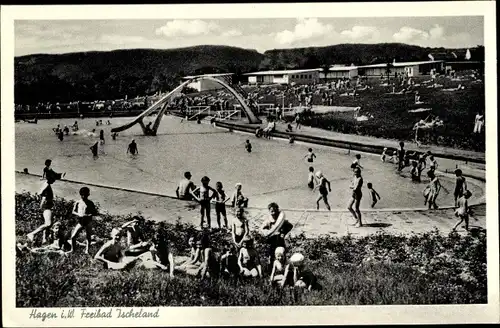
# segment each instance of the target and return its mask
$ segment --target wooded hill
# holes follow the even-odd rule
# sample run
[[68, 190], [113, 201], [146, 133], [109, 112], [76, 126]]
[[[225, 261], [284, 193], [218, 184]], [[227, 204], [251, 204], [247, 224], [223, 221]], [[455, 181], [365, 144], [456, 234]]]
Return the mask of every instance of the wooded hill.
[[[262, 54], [254, 50], [223, 46], [213, 46], [209, 45], [165, 50], [143, 49], [121, 50], [102, 52], [83, 52], [54, 55], [40, 54], [15, 57], [15, 103], [32, 104], [40, 102], [58, 102], [112, 99], [141, 95], [170, 90], [179, 84], [181, 77], [186, 75], [227, 72], [235, 73], [238, 80], [242, 73], [265, 69], [308, 68], [317, 68], [334, 64], [367, 64], [397, 61], [428, 60], [429, 53], [438, 53], [455, 60], [463, 60], [466, 49], [425, 48], [403, 44], [345, 44], [323, 47], [269, 50]], [[471, 49], [472, 56], [471, 60], [482, 60], [484, 56], [484, 47]], [[454, 59], [452, 52], [459, 57]]]

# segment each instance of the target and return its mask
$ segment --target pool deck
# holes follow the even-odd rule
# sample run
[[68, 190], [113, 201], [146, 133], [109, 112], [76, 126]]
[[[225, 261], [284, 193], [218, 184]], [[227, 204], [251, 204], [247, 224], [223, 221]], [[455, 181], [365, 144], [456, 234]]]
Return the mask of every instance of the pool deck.
[[[453, 214], [453, 209], [425, 211], [416, 210], [412, 211], [371, 211], [362, 213], [365, 226], [360, 228], [353, 227], [354, 220], [348, 211], [286, 211], [286, 215], [289, 221], [295, 225], [291, 235], [303, 233], [309, 237], [316, 237], [322, 235], [344, 236], [349, 234], [353, 236], [364, 236], [381, 231], [386, 233], [397, 234], [422, 233], [438, 228], [443, 233], [449, 232], [457, 220]], [[140, 212], [146, 217], [156, 221], [175, 222], [179, 217], [184, 222], [199, 225], [199, 212], [196, 203], [183, 201], [173, 198], [102, 187], [91, 186], [91, 199], [100, 205], [101, 210], [114, 214], [123, 215]], [[23, 192], [38, 193], [42, 183], [39, 176], [16, 173], [16, 192]], [[56, 182], [53, 187], [55, 196], [75, 200], [79, 198], [78, 191], [83, 184], [61, 180]], [[267, 214], [267, 209], [261, 209], [249, 208], [247, 214], [251, 227], [255, 228], [261, 224]], [[486, 228], [486, 205], [473, 206], [478, 221], [470, 220], [471, 227]], [[215, 214], [212, 210], [212, 227], [216, 226]], [[228, 221], [232, 220], [232, 211], [228, 211]], [[464, 229], [459, 226], [458, 233], [465, 233]]]

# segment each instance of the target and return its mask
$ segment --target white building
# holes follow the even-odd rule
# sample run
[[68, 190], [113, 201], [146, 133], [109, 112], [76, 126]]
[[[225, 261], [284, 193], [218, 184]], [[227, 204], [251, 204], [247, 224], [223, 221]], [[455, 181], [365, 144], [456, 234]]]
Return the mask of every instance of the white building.
[[[409, 76], [417, 76], [429, 74], [432, 69], [436, 69], [438, 72], [444, 70], [444, 61], [421, 61], [417, 62], [395, 62], [391, 64], [390, 73], [393, 77], [396, 73], [399, 75], [401, 74]], [[382, 63], [381, 64], [367, 65], [358, 67], [358, 71], [360, 75], [369, 76], [374, 76], [387, 75], [387, 63]]]
[[318, 69], [300, 69], [296, 70], [287, 70], [265, 71], [255, 72], [243, 74], [248, 77], [248, 84], [289, 84], [293, 83], [300, 84], [310, 84], [314, 83], [319, 82], [319, 73]]
[[[222, 89], [223, 88], [219, 83], [209, 80], [201, 79], [188, 84], [188, 86], [199, 91], [200, 92], [205, 91]], [[190, 76], [183, 77], [183, 80], [190, 80], [199, 77], [212, 77], [216, 78], [219, 77], [223, 77], [231, 85], [232, 77], [233, 73], [222, 73], [218, 74], [209, 74]]]
[[[331, 67], [330, 67], [328, 72], [326, 75], [326, 79], [328, 80], [344, 78], [350, 78], [348, 79], [354, 78], [358, 76], [358, 67], [354, 66], [333, 66]], [[319, 69], [319, 77], [321, 80], [325, 79], [325, 75], [323, 71], [323, 69]]]

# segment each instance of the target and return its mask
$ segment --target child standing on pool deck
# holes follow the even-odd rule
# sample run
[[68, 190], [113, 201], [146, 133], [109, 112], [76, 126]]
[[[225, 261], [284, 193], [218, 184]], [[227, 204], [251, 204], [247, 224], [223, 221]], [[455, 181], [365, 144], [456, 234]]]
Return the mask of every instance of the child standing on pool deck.
[[[191, 193], [200, 204], [200, 215], [201, 213], [200, 222], [200, 226], [202, 230], [205, 216], [206, 213], [207, 224], [208, 222], [208, 228], [211, 229], [210, 206], [210, 202], [212, 198], [216, 196], [217, 193], [216, 190], [209, 186], [210, 179], [205, 175], [201, 180], [201, 186], [197, 188], [193, 191]], [[198, 197], [194, 194], [199, 191], [200, 196]]]
[[[473, 216], [470, 214], [470, 210], [468, 206], [468, 199], [471, 197], [472, 193], [468, 190], [466, 190], [464, 194], [458, 199], [457, 203], [458, 207], [455, 212], [455, 216], [458, 216], [460, 219], [455, 225], [451, 231], [455, 231], [458, 226], [463, 222], [465, 222], [465, 230], [468, 231], [469, 229], [469, 216]], [[477, 219], [473, 217], [476, 221]]]
[[79, 192], [81, 199], [75, 203], [72, 214], [76, 216], [78, 220], [78, 223], [75, 227], [71, 235], [70, 239], [71, 243], [71, 247], [69, 253], [73, 252], [76, 245], [76, 239], [81, 230], [85, 228], [86, 234], [86, 238], [87, 242], [85, 252], [87, 255], [89, 252], [89, 247], [91, 243], [91, 232], [92, 234], [91, 225], [93, 216], [98, 215], [97, 210], [94, 203], [87, 198], [90, 196], [90, 191], [88, 187], [82, 187]]
[[246, 140], [245, 147], [246, 151], [249, 153], [251, 153], [252, 149], [252, 146], [249, 140]]
[[454, 192], [455, 206], [458, 207], [457, 199], [458, 199], [463, 196], [464, 192], [467, 191], [467, 185], [465, 177], [463, 177], [461, 169], [457, 169], [455, 170], [456, 178], [456, 183]]
[[[369, 190], [372, 200], [371, 208], [372, 207], [373, 209], [376, 204], [381, 198], [380, 196], [374, 188], [373, 190], [373, 186], [372, 183], [367, 183], [367, 187]], [[377, 199], [378, 197], [378, 200]]]
[[331, 210], [330, 206], [328, 202], [328, 192], [331, 192], [331, 188], [330, 183], [323, 175], [321, 171], [318, 171], [316, 174], [317, 179], [319, 180], [317, 185], [314, 187], [313, 192], [317, 189], [319, 189], [319, 195], [316, 202], [317, 206], [317, 210], [319, 210], [319, 204], [320, 200], [323, 200], [327, 209]]
[[312, 166], [310, 167], [309, 168], [308, 180], [307, 184], [310, 189], [314, 189], [315, 186], [316, 178], [314, 174], [314, 169]]
[[219, 229], [221, 228], [221, 216], [223, 217], [224, 221], [224, 228], [228, 229], [228, 223], [225, 204], [229, 199], [226, 195], [221, 182], [220, 181], [216, 183], [216, 202], [215, 206], [216, 210], [216, 216]]
[[356, 158], [353, 162], [352, 164], [356, 166], [355, 167], [362, 169], [364, 168], [360, 165], [361, 154], [360, 156], [360, 154], [356, 154], [355, 157]]
[[312, 163], [316, 157], [316, 156], [313, 152], [312, 148], [310, 148], [309, 147], [308, 152], [304, 157], [305, 158], [307, 158], [307, 162]]

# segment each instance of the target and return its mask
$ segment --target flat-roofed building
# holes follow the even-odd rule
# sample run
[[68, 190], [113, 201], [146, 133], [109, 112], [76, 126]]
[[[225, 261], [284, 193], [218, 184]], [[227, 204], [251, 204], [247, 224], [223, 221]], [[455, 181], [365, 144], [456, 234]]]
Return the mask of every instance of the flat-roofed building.
[[[332, 66], [331, 68], [330, 66], [328, 73], [326, 74], [326, 80], [331, 80], [345, 78], [350, 78], [348, 79], [354, 78], [358, 76], [358, 67], [354, 66]], [[319, 77], [322, 81], [323, 80], [325, 79], [325, 74], [322, 69], [320, 70], [319, 71]]]
[[[418, 76], [430, 74], [431, 70], [435, 70], [438, 72], [444, 72], [444, 61], [419, 61], [417, 62], [397, 62], [391, 63], [390, 71], [392, 76], [397, 73], [399, 75], [401, 74], [409, 76]], [[360, 75], [369, 76], [378, 76], [387, 74], [387, 63], [382, 63], [380, 64], [366, 65], [358, 67], [358, 71]]]
[[317, 83], [319, 80], [319, 73], [318, 69], [300, 69], [296, 70], [284, 70], [266, 71], [262, 71], [243, 74], [248, 77], [248, 84], [289, 84], [293, 83], [300, 84], [308, 84]]

